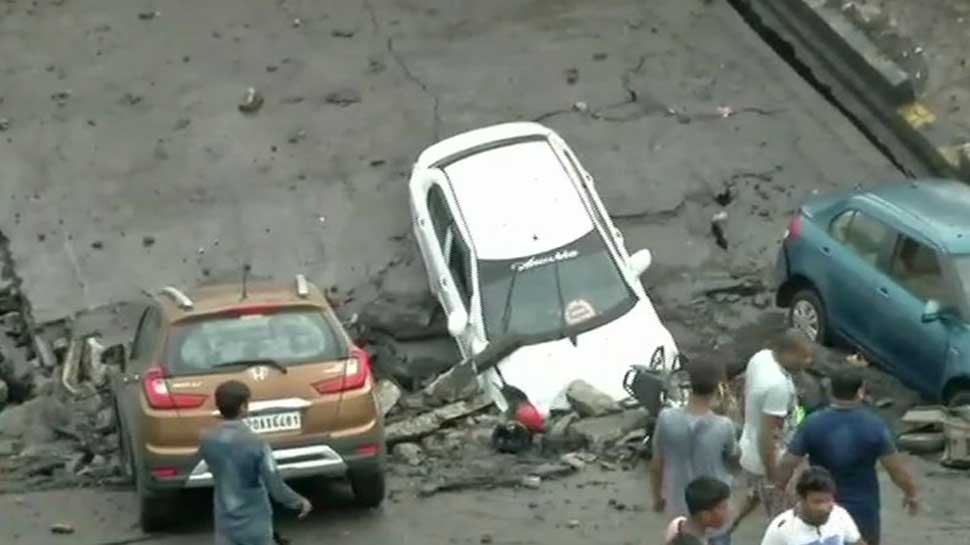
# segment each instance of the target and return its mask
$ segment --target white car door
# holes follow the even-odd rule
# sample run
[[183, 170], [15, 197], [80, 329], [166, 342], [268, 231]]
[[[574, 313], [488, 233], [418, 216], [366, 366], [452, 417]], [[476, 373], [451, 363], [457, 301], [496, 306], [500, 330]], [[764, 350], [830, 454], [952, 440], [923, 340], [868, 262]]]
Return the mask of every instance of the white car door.
[[412, 208], [415, 212], [415, 232], [429, 278], [430, 290], [437, 296], [448, 321], [449, 331], [455, 340], [463, 356], [469, 356], [473, 331], [469, 324], [469, 316], [472, 288], [470, 252], [455, 222], [455, 215], [445, 187], [431, 177], [422, 185], [423, 191], [412, 191]]

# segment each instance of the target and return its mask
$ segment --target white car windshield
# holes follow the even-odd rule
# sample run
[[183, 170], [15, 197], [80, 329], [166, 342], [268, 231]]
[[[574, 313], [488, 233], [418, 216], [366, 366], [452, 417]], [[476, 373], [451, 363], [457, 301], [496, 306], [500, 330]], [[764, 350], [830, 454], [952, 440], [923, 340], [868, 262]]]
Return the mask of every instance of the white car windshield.
[[478, 264], [482, 294], [482, 304], [487, 337], [491, 339], [508, 335], [547, 335], [581, 323], [602, 314], [608, 313], [619, 306], [630, 301], [634, 295], [597, 230], [593, 229], [578, 239], [561, 247], [540, 254], [508, 260], [479, 260]]

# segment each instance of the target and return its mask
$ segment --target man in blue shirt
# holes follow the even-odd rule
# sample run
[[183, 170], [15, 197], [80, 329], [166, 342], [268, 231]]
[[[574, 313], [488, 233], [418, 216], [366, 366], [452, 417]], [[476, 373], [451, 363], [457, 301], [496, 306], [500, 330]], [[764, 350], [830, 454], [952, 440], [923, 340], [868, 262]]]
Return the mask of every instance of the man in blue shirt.
[[918, 512], [917, 488], [912, 477], [905, 467], [901, 455], [897, 452], [889, 428], [881, 418], [864, 407], [862, 402], [865, 392], [862, 375], [855, 369], [840, 369], [831, 375], [832, 405], [828, 408], [811, 414], [794, 436], [779, 469], [779, 482], [787, 482], [794, 470], [807, 455], [812, 465], [822, 466], [832, 474], [837, 486], [837, 501], [854, 519], [867, 545], [880, 545], [880, 495], [876, 464], [877, 460], [883, 465], [894, 483], [904, 494], [904, 505], [912, 515]]
[[248, 404], [251, 394], [247, 385], [237, 381], [229, 381], [220, 385], [215, 391], [215, 402], [226, 422], [203, 434], [200, 451], [214, 478], [214, 519], [216, 545], [273, 545], [274, 537], [270, 497], [287, 507], [300, 512], [300, 518], [304, 518], [311, 510], [311, 503], [287, 486], [278, 474], [271, 450], [266, 442], [252, 431], [242, 420], [248, 412]]

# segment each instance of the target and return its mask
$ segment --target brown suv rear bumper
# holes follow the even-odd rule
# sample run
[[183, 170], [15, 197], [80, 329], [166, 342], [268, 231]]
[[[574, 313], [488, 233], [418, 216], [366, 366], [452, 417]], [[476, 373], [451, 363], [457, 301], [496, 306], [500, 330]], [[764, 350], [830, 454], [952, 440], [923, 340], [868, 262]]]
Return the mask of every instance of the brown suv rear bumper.
[[[305, 444], [289, 444], [273, 449], [279, 472], [285, 480], [307, 477], [327, 477], [338, 478], [346, 476], [350, 472], [382, 471], [386, 453], [382, 422], [377, 422], [367, 433], [319, 442], [315, 439], [308, 440]], [[187, 456], [156, 456], [146, 453], [145, 468], [151, 489], [160, 490], [212, 487], [213, 482], [207, 466], [197, 453]], [[153, 470], [159, 468], [175, 468], [178, 474], [171, 477], [159, 477], [153, 474]]]

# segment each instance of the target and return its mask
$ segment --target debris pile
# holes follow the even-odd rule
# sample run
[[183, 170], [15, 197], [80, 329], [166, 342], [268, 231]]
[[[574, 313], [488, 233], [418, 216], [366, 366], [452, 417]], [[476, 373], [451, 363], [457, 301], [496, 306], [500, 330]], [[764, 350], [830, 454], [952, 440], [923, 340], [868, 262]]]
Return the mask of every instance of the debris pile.
[[0, 277], [0, 476], [0, 491], [31, 490], [98, 483], [118, 477], [117, 438], [108, 388], [109, 373], [101, 358], [117, 358], [117, 352], [105, 353], [95, 337], [70, 340], [70, 335], [58, 330], [58, 323], [40, 333], [32, 324], [28, 307], [8, 266]]
[[[34, 397], [7, 404], [0, 413], [0, 471], [6, 475], [0, 489], [37, 489], [88, 485], [123, 480], [118, 453], [118, 437], [115, 424], [115, 415], [108, 388], [110, 367], [103, 364], [104, 351], [95, 338], [73, 339], [66, 350], [53, 353], [54, 365], [45, 366], [33, 351], [21, 351], [15, 358], [29, 358], [33, 388], [28, 393]], [[34, 343], [42, 346], [43, 338], [38, 335]], [[115, 352], [109, 352], [107, 357], [117, 357]]]
[[[443, 395], [444, 387], [434, 388], [442, 382], [440, 378], [421, 391], [400, 396], [387, 413], [386, 434], [391, 456], [391, 471], [400, 476], [418, 479], [417, 492], [420, 496], [477, 488], [523, 487], [533, 489], [541, 487], [543, 482], [575, 473], [594, 463], [607, 470], [631, 469], [640, 458], [650, 416], [645, 409], [622, 406], [584, 382], [577, 381], [568, 388], [568, 398], [573, 410], [552, 415], [544, 432], [532, 434], [526, 448], [513, 452], [496, 444], [496, 433], [511, 422], [512, 416], [500, 413], [476, 388], [464, 387], [464, 394]], [[386, 379], [379, 384], [379, 391], [400, 391]]]

